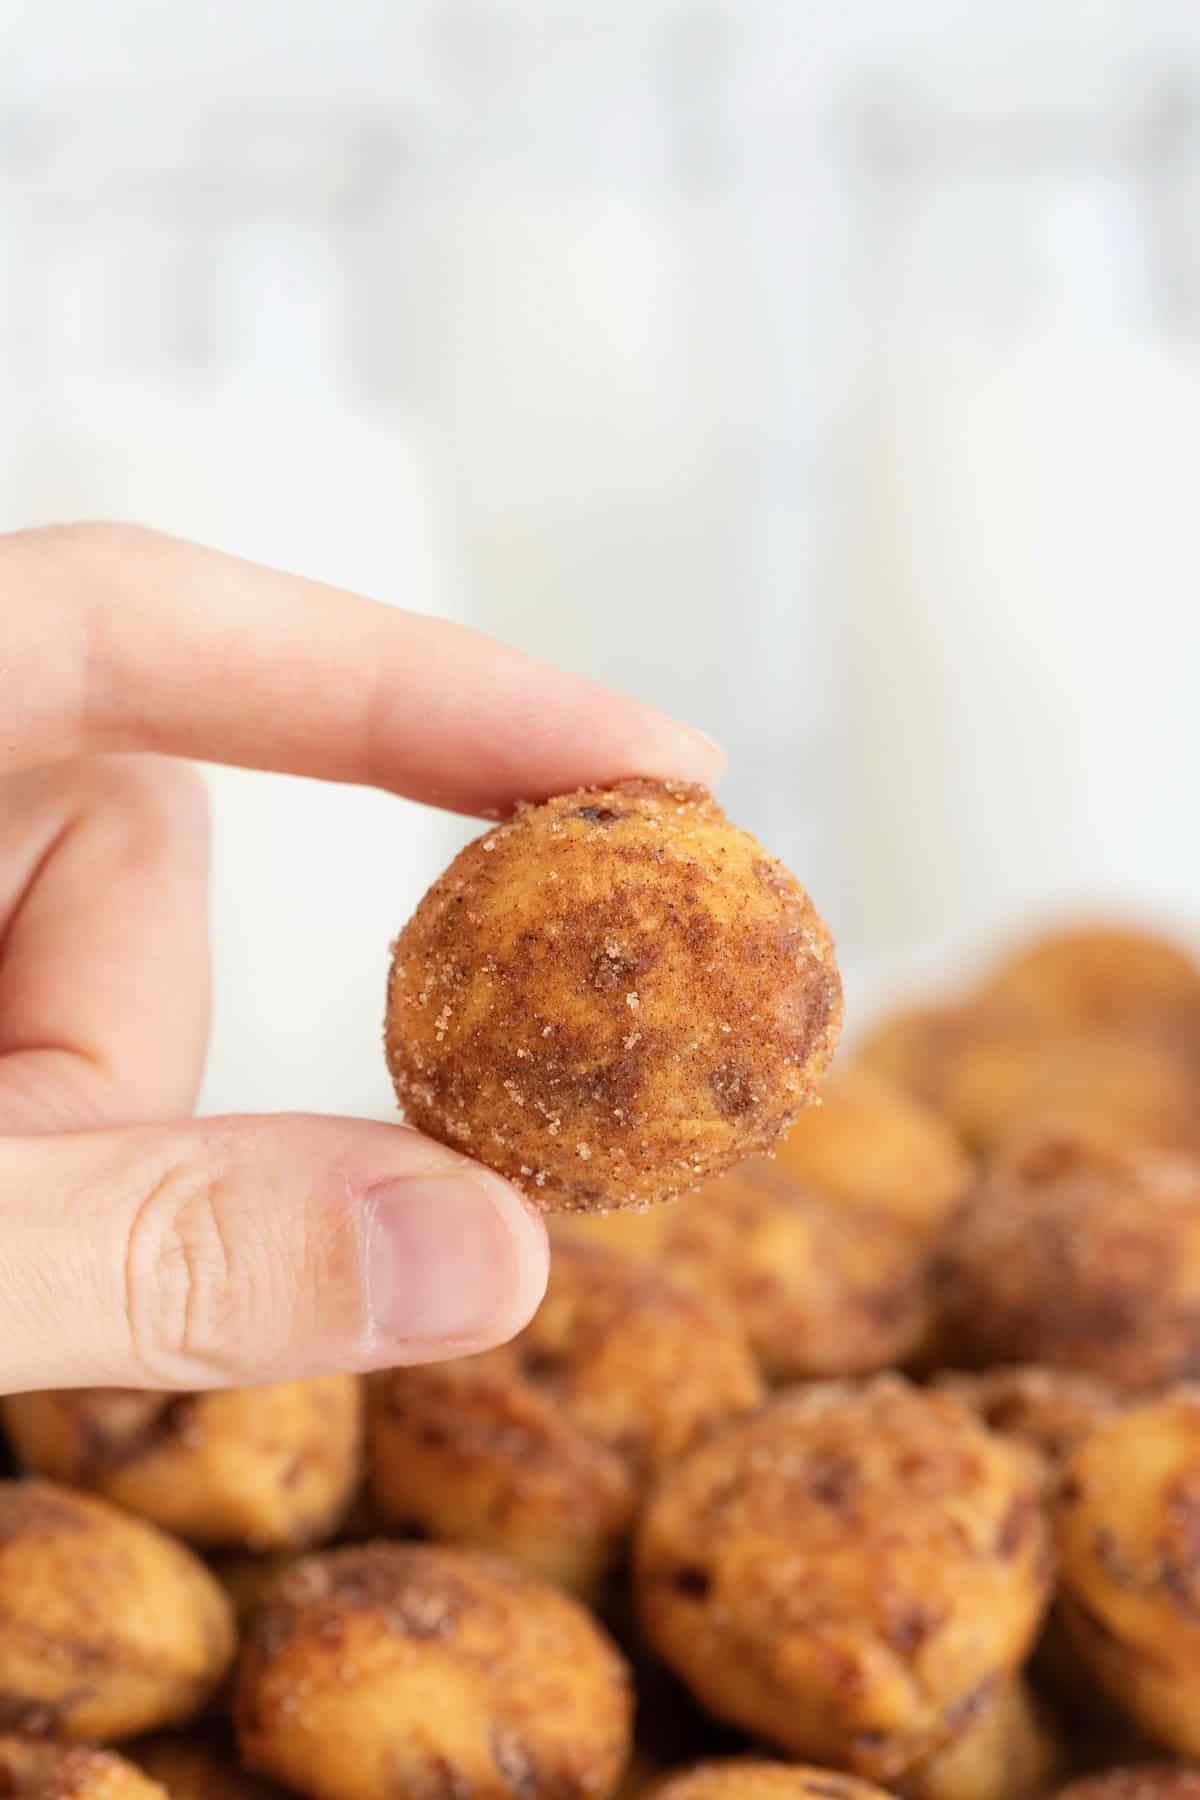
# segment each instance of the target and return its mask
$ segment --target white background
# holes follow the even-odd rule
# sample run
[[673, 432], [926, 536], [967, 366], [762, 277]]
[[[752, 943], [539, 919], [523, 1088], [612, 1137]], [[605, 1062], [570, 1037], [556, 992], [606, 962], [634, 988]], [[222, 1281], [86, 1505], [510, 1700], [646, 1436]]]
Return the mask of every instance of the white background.
[[[1190, 4], [940, 0], [611, 0], [605, 7], [519, 0], [171, 0], [4, 0], [0, 8], [0, 400], [11, 423], [0, 456], [0, 521], [8, 527], [73, 513], [130, 515], [408, 605], [456, 615], [696, 719], [730, 744], [729, 808], [791, 861], [832, 919], [864, 996], [868, 971], [1078, 905], [1133, 907], [1194, 922], [1200, 863], [1194, 470], [1200, 463], [1200, 396], [1188, 333], [1168, 339], [1137, 290], [1145, 255], [1100, 158], [1048, 206], [1045, 252], [1063, 268], [1062, 319], [998, 357], [957, 357], [910, 335], [869, 428], [848, 436], [863, 315], [900, 311], [848, 165], [848, 121], [879, 77], [1002, 112], [1034, 91], [1051, 115], [1094, 107], [1110, 120], [1169, 73], [1189, 106], [1200, 87], [1200, 10]], [[217, 1022], [206, 1104], [388, 1110], [376, 1039], [387, 940], [466, 828], [382, 797], [222, 772], [215, 775]], [[966, 226], [942, 226], [927, 257], [946, 260]]]

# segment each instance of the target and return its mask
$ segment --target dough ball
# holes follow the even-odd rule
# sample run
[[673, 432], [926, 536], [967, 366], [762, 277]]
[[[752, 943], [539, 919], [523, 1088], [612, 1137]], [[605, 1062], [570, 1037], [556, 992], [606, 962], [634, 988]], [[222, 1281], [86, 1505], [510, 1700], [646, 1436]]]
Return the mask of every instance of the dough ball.
[[1127, 1390], [1151, 1389], [1200, 1372], [1200, 1160], [1137, 1150], [1121, 1151], [1078, 1140], [1046, 1137], [997, 1162], [946, 1236], [942, 1248], [943, 1345], [947, 1362], [968, 1366], [1029, 1362], [1088, 1374]]
[[302, 1559], [282, 1577], [251, 1625], [238, 1674], [235, 1715], [244, 1764], [318, 1800], [438, 1800], [467, 1793], [475, 1800], [602, 1800], [614, 1792], [630, 1754], [632, 1706], [628, 1668], [615, 1648], [581, 1606], [560, 1591], [482, 1553], [428, 1546], [381, 1543], [318, 1553]]
[[398, 1098], [412, 1125], [497, 1169], [545, 1210], [586, 1210], [667, 1200], [771, 1144], [794, 1122], [829, 1064], [841, 1022], [841, 989], [829, 934], [801, 886], [748, 835], [731, 824], [705, 789], [637, 780], [560, 797], [494, 827], [464, 850], [430, 891], [394, 944], [384, 1037]]
[[1087, 923], [1052, 932], [1016, 949], [996, 966], [983, 987], [984, 996], [1024, 1013], [1048, 1030], [1112, 1030], [1156, 1036], [1167, 1042], [1200, 1028], [1200, 965], [1189, 952], [1163, 935], [1120, 924]]
[[186, 1719], [200, 1711], [216, 1691], [234, 1653], [234, 1627], [227, 1599], [214, 1578], [188, 1550], [156, 1529], [97, 1498], [40, 1481], [0, 1483], [0, 1726], [17, 1731], [74, 1740], [117, 1740]]
[[880, 1781], [896, 1779], [951, 1739], [1027, 1656], [1046, 1605], [1050, 1574], [1046, 1526], [1036, 1461], [1019, 1446], [988, 1433], [958, 1402], [884, 1375], [862, 1385], [830, 1384], [786, 1394], [699, 1445], [656, 1487], [635, 1536], [635, 1575], [643, 1625], [652, 1643], [711, 1711], [798, 1757], [816, 1759]]
[[1057, 1511], [1057, 1539], [1061, 1572], [1060, 1615], [1077, 1651], [1097, 1684], [1148, 1736], [1179, 1756], [1200, 1757], [1200, 1404], [1200, 1391], [1186, 1390], [1123, 1413], [1097, 1426], [1068, 1464]]
[[107, 1389], [19, 1394], [0, 1401], [4, 1424], [20, 1459], [33, 1472], [98, 1493], [199, 1546], [235, 1545], [264, 1550], [312, 1544], [332, 1535], [357, 1486], [360, 1464], [360, 1385], [354, 1376], [335, 1376], [256, 1389], [174, 1395]]

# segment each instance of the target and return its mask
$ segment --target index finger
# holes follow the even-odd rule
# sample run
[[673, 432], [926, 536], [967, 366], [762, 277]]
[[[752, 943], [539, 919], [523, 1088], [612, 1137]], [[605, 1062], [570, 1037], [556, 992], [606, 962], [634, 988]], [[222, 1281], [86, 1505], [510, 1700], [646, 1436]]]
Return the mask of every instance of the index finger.
[[657, 775], [711, 783], [720, 771], [722, 754], [703, 734], [577, 676], [562, 673], [469, 629], [412, 613], [146, 530], [125, 525], [81, 525], [21, 533], [0, 541], [0, 771], [90, 750], [149, 751], [374, 786], [448, 809], [476, 815], [625, 775]]

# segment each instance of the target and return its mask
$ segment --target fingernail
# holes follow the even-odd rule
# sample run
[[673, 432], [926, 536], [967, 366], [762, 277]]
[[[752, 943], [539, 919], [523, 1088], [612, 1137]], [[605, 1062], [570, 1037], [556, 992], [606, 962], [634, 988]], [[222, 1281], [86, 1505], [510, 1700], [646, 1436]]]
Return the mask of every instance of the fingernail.
[[708, 779], [710, 783], [715, 782], [725, 771], [728, 761], [727, 753], [722, 745], [714, 738], [698, 727], [687, 727], [690, 734], [702, 747], [711, 769]]
[[381, 1184], [368, 1192], [365, 1243], [368, 1299], [374, 1334], [383, 1348], [409, 1343], [442, 1344], [464, 1341], [481, 1346], [502, 1341], [525, 1323], [537, 1305], [545, 1279], [544, 1232], [524, 1210], [516, 1192], [481, 1169], [468, 1174], [429, 1175]]

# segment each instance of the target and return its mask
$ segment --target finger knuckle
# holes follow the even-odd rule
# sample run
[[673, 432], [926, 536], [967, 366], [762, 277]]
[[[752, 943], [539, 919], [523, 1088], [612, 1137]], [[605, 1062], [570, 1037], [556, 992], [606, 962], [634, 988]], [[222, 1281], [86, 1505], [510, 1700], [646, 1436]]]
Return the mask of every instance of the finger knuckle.
[[128, 1230], [124, 1272], [125, 1306], [133, 1364], [149, 1386], [162, 1387], [202, 1387], [221, 1384], [235, 1375], [246, 1320], [255, 1316], [261, 1278], [253, 1231], [246, 1230], [229, 1159], [222, 1151], [219, 1133], [212, 1134], [203, 1161], [190, 1156], [162, 1163], [144, 1184]]

